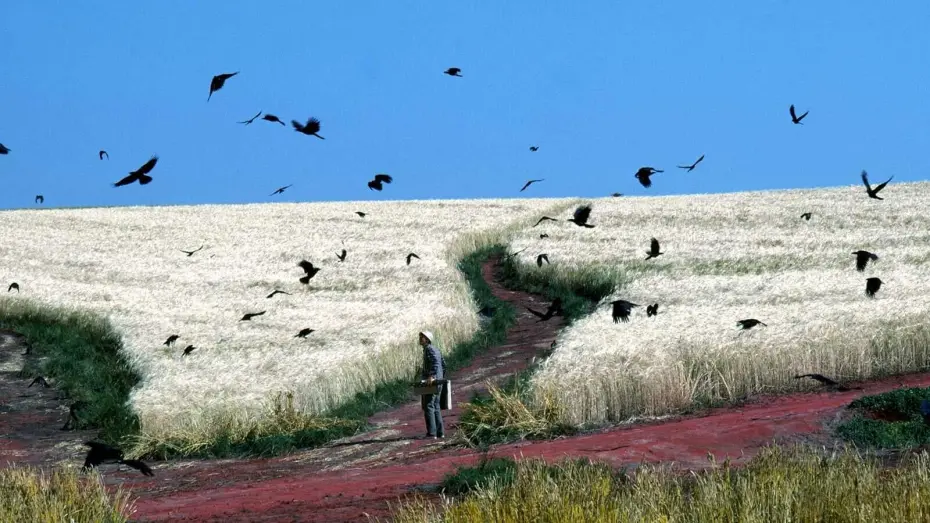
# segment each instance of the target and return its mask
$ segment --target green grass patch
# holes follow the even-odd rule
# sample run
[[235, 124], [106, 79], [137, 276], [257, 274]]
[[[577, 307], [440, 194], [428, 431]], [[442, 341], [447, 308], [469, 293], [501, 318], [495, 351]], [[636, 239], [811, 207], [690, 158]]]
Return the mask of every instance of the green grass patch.
[[457, 496], [462, 496], [476, 490], [485, 489], [491, 486], [493, 481], [501, 485], [511, 485], [515, 479], [517, 464], [513, 459], [505, 458], [490, 458], [484, 457], [476, 466], [459, 466], [456, 471], [447, 475], [440, 485], [441, 491], [448, 495]]
[[129, 521], [131, 506], [128, 494], [117, 488], [114, 493], [107, 490], [97, 474], [81, 477], [72, 469], [59, 469], [49, 473], [34, 468], [8, 468], [0, 471], [0, 521], [7, 522], [121, 523]]
[[901, 449], [930, 444], [930, 426], [924, 422], [920, 412], [920, 402], [925, 399], [930, 400], [930, 388], [906, 388], [859, 398], [850, 403], [849, 408], [855, 411], [854, 415], [837, 427], [837, 434], [845, 440], [862, 447], [882, 449]]

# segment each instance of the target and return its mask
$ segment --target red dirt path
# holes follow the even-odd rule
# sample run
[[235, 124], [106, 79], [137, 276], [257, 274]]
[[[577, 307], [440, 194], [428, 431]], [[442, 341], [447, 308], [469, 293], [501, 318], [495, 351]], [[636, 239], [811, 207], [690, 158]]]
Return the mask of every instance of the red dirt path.
[[[389, 514], [388, 503], [395, 503], [419, 487], [437, 484], [458, 465], [478, 462], [480, 454], [442, 442], [412, 440], [425, 431], [418, 401], [372, 417], [376, 430], [320, 448], [271, 459], [198, 461], [176, 461], [152, 464], [157, 476], [146, 478], [133, 471], [104, 467], [103, 476], [109, 484], [129, 489], [137, 499], [135, 517], [140, 521], [325, 522], [366, 521], [368, 516], [386, 518]], [[719, 459], [729, 457], [738, 463], [750, 458], [767, 444], [801, 442], [828, 445], [835, 443], [829, 429], [853, 399], [903, 386], [930, 386], [930, 374], [915, 374], [861, 384], [861, 391], [806, 393], [775, 397], [759, 397], [742, 406], [708, 410], [700, 414], [644, 424], [612, 428], [585, 435], [552, 441], [526, 442], [494, 447], [491, 456], [539, 457], [554, 460], [569, 456], [603, 460], [619, 466], [634, 466], [642, 462], [674, 462], [685, 468], [703, 468], [709, 452]], [[560, 318], [538, 324], [524, 307], [545, 308], [545, 303], [535, 296], [503, 289], [493, 277], [493, 264], [489, 262], [482, 270], [495, 295], [516, 305], [519, 320], [502, 345], [477, 358], [471, 367], [453, 374], [456, 401], [467, 401], [470, 391], [489, 377], [498, 379], [525, 367], [530, 358], [546, 350], [558, 331]], [[447, 433], [454, 433], [459, 410], [445, 412]], [[0, 436], [9, 437], [3, 419], [0, 415]], [[75, 454], [72, 461], [79, 464], [81, 457]]]

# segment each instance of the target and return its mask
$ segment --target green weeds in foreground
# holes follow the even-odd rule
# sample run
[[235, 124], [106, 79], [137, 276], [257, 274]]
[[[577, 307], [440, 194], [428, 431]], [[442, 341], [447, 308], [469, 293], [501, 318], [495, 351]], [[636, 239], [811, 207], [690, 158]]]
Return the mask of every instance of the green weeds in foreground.
[[0, 471], [0, 522], [24, 522], [117, 523], [127, 522], [132, 509], [127, 494], [118, 489], [113, 493], [108, 492], [97, 474], [81, 477], [72, 469], [60, 469], [49, 473], [34, 468], [9, 468]]
[[930, 388], [903, 388], [876, 395], [861, 397], [850, 403], [849, 408], [855, 411], [854, 416], [837, 426], [837, 432], [840, 437], [861, 447], [884, 449], [901, 449], [930, 444], [930, 426], [923, 421], [919, 408], [922, 400], [926, 399], [930, 400]]

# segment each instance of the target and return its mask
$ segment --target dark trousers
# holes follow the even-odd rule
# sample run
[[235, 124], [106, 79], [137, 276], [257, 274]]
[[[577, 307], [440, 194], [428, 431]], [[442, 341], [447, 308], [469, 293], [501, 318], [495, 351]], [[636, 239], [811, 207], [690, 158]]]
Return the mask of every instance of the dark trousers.
[[440, 406], [441, 384], [439, 389], [440, 393], [423, 395], [422, 401], [428, 436], [444, 436], [444, 429]]

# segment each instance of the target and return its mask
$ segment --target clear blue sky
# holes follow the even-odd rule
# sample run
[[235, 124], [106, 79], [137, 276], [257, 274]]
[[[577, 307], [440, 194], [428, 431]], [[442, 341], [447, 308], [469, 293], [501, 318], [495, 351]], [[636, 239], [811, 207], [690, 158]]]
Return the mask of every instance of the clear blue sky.
[[[47, 207], [337, 200], [561, 196], [672, 194], [857, 184], [859, 171], [866, 168], [877, 182], [894, 173], [896, 181], [923, 180], [930, 171], [930, 2], [893, 2], [788, 0], [747, 2], [364, 1], [172, 2], [12, 2], [4, 6], [0, 26], [0, 141], [13, 151], [0, 159], [0, 208], [32, 207], [35, 194], [45, 194]], [[261, 109], [289, 120], [321, 119], [323, 141], [265, 121], [237, 125]], [[110, 187], [154, 154], [161, 156], [149, 186]], [[650, 189], [641, 188], [632, 175], [644, 164], [663, 169]], [[232, 71], [240, 72], [207, 102], [211, 76]], [[378, 171], [396, 177], [381, 194], [369, 190], [365, 183]], [[803, 125], [792, 125], [787, 110], [790, 103], [810, 113]], [[675, 168], [703, 154], [707, 159], [691, 174]], [[546, 178], [523, 193], [517, 191], [528, 178]], [[450, 66], [461, 67], [463, 79], [441, 74]], [[267, 197], [276, 186], [295, 184], [281, 196]], [[97, 159], [100, 148], [109, 151], [110, 161]]]

